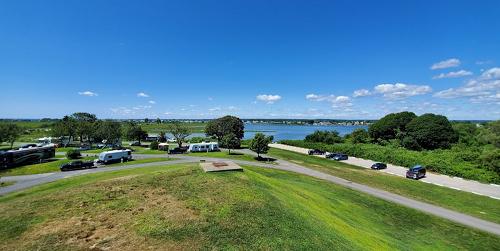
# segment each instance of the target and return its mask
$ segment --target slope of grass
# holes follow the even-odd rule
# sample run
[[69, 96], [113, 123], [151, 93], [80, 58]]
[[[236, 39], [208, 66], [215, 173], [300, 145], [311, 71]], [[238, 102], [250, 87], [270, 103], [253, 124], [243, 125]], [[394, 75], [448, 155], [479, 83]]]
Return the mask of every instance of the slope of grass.
[[232, 249], [266, 249], [329, 250], [333, 249], [346, 250], [454, 250], [459, 249], [496, 250], [500, 248], [500, 238], [384, 201], [316, 179], [287, 172], [245, 166], [245, 172], [205, 173], [195, 164], [186, 164], [173, 167], [153, 167], [79, 176], [39, 186], [23, 192], [0, 197], [0, 248], [7, 250], [15, 249], [60, 250], [103, 249], [121, 250], [170, 249], [202, 249], [209, 250]]
[[[198, 157], [202, 157], [221, 158], [225, 158], [234, 160], [249, 161], [258, 161], [254, 156], [242, 153], [232, 152], [229, 155], [228, 151], [221, 151], [217, 152], [201, 152], [187, 153], [186, 155]], [[268, 162], [271, 163], [273, 162]]]
[[498, 223], [500, 223], [500, 200], [498, 200], [483, 196], [426, 183], [410, 180], [368, 169], [330, 160], [279, 149], [272, 148], [269, 152], [269, 156], [286, 160], [346, 179], [355, 182], [384, 190], [447, 208]]

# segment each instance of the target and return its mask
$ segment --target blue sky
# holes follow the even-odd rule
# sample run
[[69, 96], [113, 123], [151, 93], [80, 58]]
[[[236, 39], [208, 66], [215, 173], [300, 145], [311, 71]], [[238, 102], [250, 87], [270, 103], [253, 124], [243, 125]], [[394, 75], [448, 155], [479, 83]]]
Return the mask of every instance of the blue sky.
[[452, 119], [500, 119], [500, 1], [105, 1], [0, 1], [0, 117], [13, 118], [59, 117], [78, 111], [92, 112], [103, 118], [210, 118], [231, 114], [246, 118], [326, 118], [337, 119], [378, 118], [387, 113], [408, 110], [420, 114], [428, 112], [443, 114]]

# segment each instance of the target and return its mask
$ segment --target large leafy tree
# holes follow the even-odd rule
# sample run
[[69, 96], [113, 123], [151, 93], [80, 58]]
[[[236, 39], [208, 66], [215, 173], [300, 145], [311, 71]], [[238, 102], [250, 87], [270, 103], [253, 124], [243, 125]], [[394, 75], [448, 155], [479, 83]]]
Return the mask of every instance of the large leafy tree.
[[69, 116], [64, 116], [63, 119], [56, 121], [52, 127], [52, 135], [58, 137], [68, 137], [68, 141], [63, 141], [65, 144], [65, 148], [70, 141], [76, 136], [76, 129], [77, 125], [76, 121], [73, 117]]
[[14, 143], [19, 137], [21, 134], [22, 130], [23, 129], [16, 124], [12, 123], [7, 123], [5, 124], [0, 124], [0, 132], [1, 138], [0, 142], [7, 142], [10, 144], [10, 148], [12, 148]]
[[369, 141], [369, 135], [367, 131], [364, 129], [360, 128], [355, 130], [350, 134], [350, 138], [351, 142], [355, 144], [360, 143], [365, 143]]
[[425, 149], [449, 148], [451, 144], [457, 142], [458, 136], [451, 124], [446, 117], [441, 115], [430, 114], [424, 114], [414, 119], [406, 125], [407, 137], [413, 138], [419, 146]]
[[191, 134], [189, 129], [182, 124], [182, 123], [178, 121], [174, 121], [170, 123], [168, 127], [168, 132], [172, 134], [177, 143], [179, 147], [181, 147], [186, 138]]
[[208, 122], [205, 131], [206, 135], [216, 137], [222, 147], [225, 147], [222, 141], [223, 137], [231, 133], [235, 135], [237, 139], [242, 139], [244, 135], [244, 124], [242, 120], [236, 117], [228, 115]]
[[224, 145], [228, 150], [229, 154], [231, 154], [231, 149], [233, 149], [238, 148], [241, 144], [241, 142], [239, 138], [237, 138], [235, 134], [231, 133], [229, 133], [222, 138], [221, 145]]
[[96, 134], [97, 137], [101, 139], [106, 141], [108, 143], [115, 144], [119, 142], [122, 136], [122, 132], [121, 123], [116, 121], [106, 120], [105, 121], [101, 121], [98, 123], [98, 128]]
[[93, 136], [95, 136], [97, 118], [95, 114], [92, 114], [84, 112], [78, 112], [72, 114], [71, 117], [75, 120], [76, 124], [76, 133], [79, 137], [80, 138], [80, 142], [83, 142], [85, 138], [89, 142], [87, 143], [92, 144], [92, 140]]
[[264, 134], [260, 133], [256, 133], [253, 139], [251, 140], [249, 149], [257, 153], [259, 159], [261, 158], [259, 154], [264, 154], [268, 152], [269, 148], [269, 144], [272, 142], [273, 138], [272, 136], [265, 136]]
[[406, 132], [406, 127], [408, 123], [417, 117], [413, 112], [409, 112], [405, 111], [405, 112], [396, 113], [392, 113], [385, 116], [371, 125], [368, 130], [370, 137], [374, 140], [389, 140], [398, 138], [401, 139], [405, 136]]
[[146, 136], [147, 138], [147, 132], [144, 130], [143, 130], [141, 126], [134, 122], [127, 122], [126, 126], [124, 128], [124, 133], [126, 138], [130, 140], [136, 140], [140, 143]]

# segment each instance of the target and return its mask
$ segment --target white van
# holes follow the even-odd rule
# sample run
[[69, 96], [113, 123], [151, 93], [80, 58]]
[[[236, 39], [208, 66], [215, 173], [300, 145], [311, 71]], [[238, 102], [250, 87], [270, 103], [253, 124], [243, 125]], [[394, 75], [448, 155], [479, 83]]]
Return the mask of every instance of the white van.
[[94, 160], [98, 163], [103, 163], [105, 164], [118, 162], [131, 160], [132, 158], [132, 152], [129, 148], [125, 150], [116, 150], [108, 151], [100, 153], [98, 159]]
[[189, 145], [188, 151], [191, 152], [206, 152], [219, 151], [218, 143], [216, 142], [204, 142], [202, 143], [194, 143]]

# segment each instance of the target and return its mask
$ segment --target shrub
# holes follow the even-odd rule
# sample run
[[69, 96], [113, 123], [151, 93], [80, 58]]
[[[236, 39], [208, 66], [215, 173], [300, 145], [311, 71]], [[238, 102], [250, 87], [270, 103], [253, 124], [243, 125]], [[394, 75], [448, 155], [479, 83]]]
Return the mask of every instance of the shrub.
[[305, 137], [305, 141], [310, 142], [320, 142], [329, 144], [340, 143], [343, 141], [338, 132], [336, 131], [322, 131], [318, 130], [313, 133], [308, 135]]
[[157, 141], [154, 141], [150, 143], [149, 148], [152, 150], [158, 150], [159, 144]]
[[285, 140], [280, 143], [294, 146], [321, 150], [331, 152], [342, 152], [352, 156], [408, 167], [418, 164], [426, 166], [428, 170], [448, 175], [456, 176], [484, 182], [500, 184], [500, 173], [498, 167], [500, 151], [476, 148], [463, 148], [455, 147], [451, 149], [442, 149], [422, 151], [414, 151], [406, 149], [402, 147], [387, 146], [383, 146], [375, 144], [330, 144], [307, 142], [299, 140]]
[[409, 123], [406, 126], [407, 135], [415, 139], [419, 146], [425, 149], [430, 150], [440, 148], [450, 148], [451, 144], [457, 142], [458, 136], [456, 132], [453, 128], [451, 124], [445, 116], [432, 114], [428, 113], [415, 118]]
[[81, 155], [80, 151], [73, 149], [71, 149], [67, 151], [66, 154], [67, 159], [77, 159], [81, 157]]

